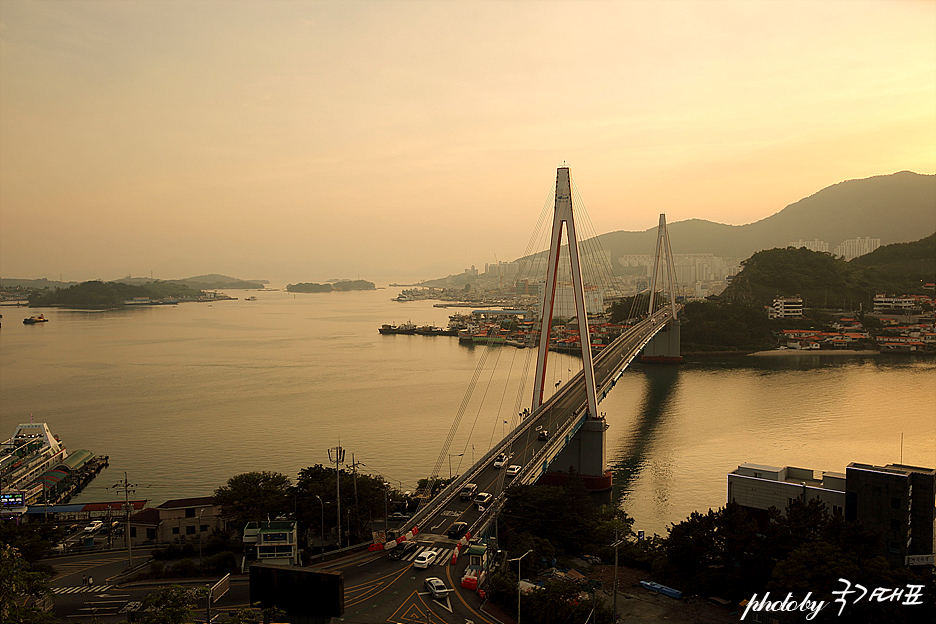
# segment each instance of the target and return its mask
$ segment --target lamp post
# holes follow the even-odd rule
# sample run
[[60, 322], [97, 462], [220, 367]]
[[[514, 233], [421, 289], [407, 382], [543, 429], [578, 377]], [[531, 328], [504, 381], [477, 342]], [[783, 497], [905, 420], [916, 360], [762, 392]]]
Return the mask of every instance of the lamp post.
[[614, 593], [613, 602], [613, 609], [612, 622], [617, 622], [617, 601], [618, 579], [618, 549], [621, 543], [625, 541], [624, 539], [618, 539], [618, 528], [615, 526], [615, 541], [612, 545], [615, 550], [615, 565], [614, 584], [613, 589]]
[[320, 536], [321, 546], [321, 559], [324, 560], [324, 503], [322, 499], [319, 495], [314, 495], [319, 501], [321, 505], [321, 532]]
[[198, 524], [199, 546], [199, 564], [201, 564], [202, 558], [202, 544], [201, 517], [202, 513], [206, 508], [200, 508], [198, 514]]
[[384, 543], [386, 544], [388, 536], [389, 531], [388, 526], [388, 490], [390, 485], [388, 482], [384, 482], [385, 512], [385, 526]]
[[521, 595], [520, 586], [520, 577], [521, 573], [520, 568], [520, 562], [524, 557], [532, 552], [532, 550], [528, 550], [528, 551], [519, 557], [514, 559], [509, 559], [508, 562], [513, 561], [517, 561], [518, 565], [518, 576], [517, 589], [518, 601], [517, 624], [520, 624], [520, 599]]
[[448, 454], [448, 458], [450, 477], [450, 481], [452, 477], [451, 459], [453, 456], [457, 457], [461, 457], [465, 454], [463, 453], [459, 454]]

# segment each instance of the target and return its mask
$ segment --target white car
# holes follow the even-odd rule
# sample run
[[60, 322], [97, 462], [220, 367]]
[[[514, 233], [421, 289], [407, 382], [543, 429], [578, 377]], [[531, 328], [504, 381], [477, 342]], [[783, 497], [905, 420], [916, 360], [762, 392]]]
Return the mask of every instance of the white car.
[[437, 552], [433, 550], [425, 550], [418, 554], [413, 564], [413, 567], [427, 569], [437, 556]]
[[442, 580], [436, 577], [430, 577], [425, 580], [425, 588], [431, 593], [434, 598], [442, 598], [446, 596], [448, 592], [448, 590]]
[[510, 465], [506, 471], [506, 477], [513, 477], [517, 475], [521, 471], [521, 466], [517, 465]]
[[505, 453], [501, 453], [492, 465], [496, 470], [502, 467], [509, 461], [510, 456]]
[[103, 525], [103, 521], [98, 520], [94, 520], [87, 526], [82, 530], [86, 533], [93, 533], [99, 530]]

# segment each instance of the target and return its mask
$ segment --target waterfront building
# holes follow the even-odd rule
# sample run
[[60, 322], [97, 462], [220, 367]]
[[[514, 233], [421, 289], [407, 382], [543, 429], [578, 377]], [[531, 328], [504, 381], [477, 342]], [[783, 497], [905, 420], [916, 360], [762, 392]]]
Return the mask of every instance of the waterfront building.
[[728, 501], [735, 501], [761, 520], [766, 520], [768, 508], [774, 507], [782, 511], [796, 498], [805, 503], [814, 498], [821, 500], [832, 514], [843, 515], [846, 502], [846, 475], [838, 472], [822, 472], [817, 475], [813, 470], [787, 466], [779, 467], [749, 463], [744, 463], [728, 475]]
[[881, 533], [884, 538], [884, 556], [894, 565], [903, 566], [908, 556], [932, 555], [936, 546], [934, 527], [936, 520], [936, 469], [896, 464], [877, 466], [852, 462], [844, 473], [832, 472], [816, 473], [812, 470], [786, 466], [780, 467], [746, 463], [728, 474], [727, 499], [738, 503], [760, 521], [766, 521], [770, 506], [782, 511], [796, 498], [804, 502], [817, 498], [825, 504], [829, 512], [863, 524], [868, 529]]
[[894, 565], [904, 565], [906, 556], [921, 555], [931, 555], [934, 551], [934, 528], [936, 497], [936, 469], [896, 464], [877, 466], [852, 462], [846, 469], [846, 519], [857, 520], [867, 527], [883, 532], [885, 544], [885, 556]]

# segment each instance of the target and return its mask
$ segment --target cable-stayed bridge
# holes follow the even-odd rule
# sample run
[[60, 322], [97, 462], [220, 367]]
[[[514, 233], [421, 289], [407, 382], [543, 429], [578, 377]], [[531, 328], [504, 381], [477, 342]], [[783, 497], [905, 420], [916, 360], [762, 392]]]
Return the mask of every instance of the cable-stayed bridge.
[[[672, 255], [663, 214], [660, 221], [647, 315], [627, 329], [597, 354], [591, 349], [571, 189], [571, 180], [568, 167], [560, 167], [557, 171], [554, 212], [546, 281], [543, 291], [535, 381], [531, 408], [524, 411], [520, 422], [482, 457], [419, 510], [403, 528], [404, 535], [386, 543], [387, 549], [419, 534], [421, 539], [434, 535], [443, 540], [457, 522], [463, 530], [449, 536], [459, 541], [458, 550], [469, 538], [490, 524], [500, 505], [507, 487], [513, 483], [560, 483], [573, 472], [580, 476], [591, 491], [611, 489], [611, 473], [606, 466], [605, 433], [607, 426], [598, 406], [631, 362], [642, 353], [652, 361], [679, 361], [679, 335]], [[563, 229], [567, 234], [567, 257], [571, 265], [572, 287], [581, 338], [583, 368], [547, 399], [543, 399]], [[658, 274], [664, 262], [666, 267], [667, 305], [654, 310]]]

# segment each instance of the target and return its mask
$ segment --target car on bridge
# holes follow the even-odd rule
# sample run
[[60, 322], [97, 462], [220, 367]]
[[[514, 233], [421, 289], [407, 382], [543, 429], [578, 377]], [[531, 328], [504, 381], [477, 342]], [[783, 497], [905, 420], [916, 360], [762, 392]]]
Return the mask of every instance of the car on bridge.
[[490, 503], [493, 499], [493, 495], [489, 493], [485, 492], [480, 492], [475, 498], [473, 502], [480, 508], [484, 507]]
[[550, 437], [550, 435], [548, 429], [544, 429], [539, 431], [538, 436], [538, 440], [544, 441], [548, 441]]
[[467, 522], [454, 522], [448, 530], [447, 534], [450, 539], [460, 539], [468, 532], [469, 526]]
[[449, 591], [442, 580], [436, 577], [430, 577], [425, 580], [425, 587], [433, 597], [437, 599], [445, 597]]
[[513, 477], [517, 475], [520, 471], [522, 467], [519, 465], [510, 465], [506, 471], [506, 477]]
[[495, 461], [494, 460], [493, 466], [495, 469], [499, 469], [505, 465], [509, 461], [510, 457], [507, 453], [501, 453]]
[[467, 483], [461, 491], [460, 496], [460, 500], [471, 500], [477, 491], [479, 487], [474, 483]]
[[418, 554], [412, 565], [417, 568], [421, 568], [425, 569], [428, 568], [438, 554], [436, 551], [427, 549]]
[[389, 515], [389, 519], [392, 521], [400, 521], [409, 519], [411, 516], [410, 514], [401, 512], [395, 512]]

